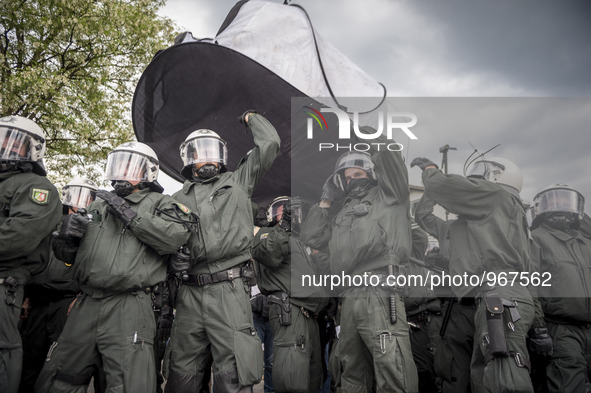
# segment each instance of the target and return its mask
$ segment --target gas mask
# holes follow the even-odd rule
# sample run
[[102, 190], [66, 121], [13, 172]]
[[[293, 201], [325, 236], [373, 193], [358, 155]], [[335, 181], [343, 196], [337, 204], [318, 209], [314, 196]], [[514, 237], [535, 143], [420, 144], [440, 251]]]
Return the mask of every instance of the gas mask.
[[134, 190], [138, 188], [138, 187], [131, 184], [130, 182], [126, 181], [113, 181], [112, 184], [113, 187], [116, 195], [120, 197], [125, 197], [131, 194]]
[[579, 222], [578, 215], [574, 213], [558, 212], [551, 212], [545, 214], [544, 221], [546, 224], [555, 229], [562, 230], [568, 229], [570, 227], [579, 229]]
[[214, 177], [218, 175], [219, 173], [219, 169], [216, 165], [212, 164], [203, 164], [199, 169], [193, 168], [193, 180], [206, 180]]

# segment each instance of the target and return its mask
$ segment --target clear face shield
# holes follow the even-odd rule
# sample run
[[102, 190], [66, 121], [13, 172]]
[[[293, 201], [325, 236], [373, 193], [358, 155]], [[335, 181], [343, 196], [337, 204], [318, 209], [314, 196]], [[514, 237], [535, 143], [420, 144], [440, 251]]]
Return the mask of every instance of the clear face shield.
[[490, 181], [494, 181], [504, 172], [505, 168], [503, 165], [494, 162], [488, 161], [478, 161], [472, 165], [467, 175], [468, 178], [473, 177], [477, 178], [481, 178]]
[[19, 161], [37, 161], [34, 158], [34, 150], [41, 150], [43, 145], [43, 141], [39, 140], [39, 137], [15, 128], [0, 127], [0, 160]]
[[283, 198], [285, 199], [280, 199], [272, 202], [272, 203], [267, 209], [267, 218], [268, 222], [276, 222], [280, 220], [282, 216], [286, 204], [289, 203], [287, 198]]
[[219, 163], [222, 165], [226, 165], [227, 161], [227, 151], [226, 144], [222, 141], [220, 139], [208, 137], [201, 137], [190, 140], [183, 144], [181, 153], [181, 157], [185, 166], [201, 163]]
[[95, 191], [89, 188], [80, 186], [65, 186], [62, 191], [62, 204], [70, 207], [79, 209], [82, 208], [86, 208], [94, 201], [95, 197]]
[[157, 164], [148, 157], [144, 155], [129, 151], [114, 151], [108, 154], [106, 168], [105, 179], [111, 181], [125, 181], [150, 182], [149, 175], [151, 173], [157, 168]]
[[535, 215], [538, 216], [545, 213], [557, 212], [568, 213], [574, 213], [581, 219], [584, 213], [584, 198], [581, 194], [574, 190], [564, 189], [556, 188], [558, 189], [549, 189], [537, 195], [534, 199], [534, 203]]

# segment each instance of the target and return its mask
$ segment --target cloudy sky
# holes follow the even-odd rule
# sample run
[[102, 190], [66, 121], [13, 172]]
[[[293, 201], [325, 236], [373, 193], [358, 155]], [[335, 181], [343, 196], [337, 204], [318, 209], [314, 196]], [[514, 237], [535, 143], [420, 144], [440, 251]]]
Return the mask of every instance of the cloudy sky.
[[[447, 143], [459, 149], [450, 153], [450, 173], [460, 173], [465, 160], [473, 150], [471, 144], [483, 150], [500, 143], [494, 154], [512, 159], [522, 168], [524, 175], [523, 198], [531, 201], [537, 191], [549, 184], [562, 182], [579, 189], [589, 200], [586, 210], [591, 211], [591, 156], [588, 152], [591, 140], [591, 2], [584, 0], [562, 2], [554, 0], [477, 0], [419, 0], [300, 0], [291, 2], [306, 8], [317, 32], [375, 79], [386, 86], [390, 97], [451, 97], [442, 105], [435, 105], [429, 100], [418, 101], [420, 107], [438, 107], [437, 116], [417, 132], [419, 140], [404, 144], [409, 159], [422, 154], [440, 163], [439, 147]], [[213, 37], [235, 2], [223, 0], [170, 0], [161, 12], [198, 38]], [[482, 106], [456, 97], [506, 97], [512, 100], [475, 100], [487, 107], [494, 106], [502, 109], [478, 112]], [[414, 168], [410, 171], [412, 184], [420, 184], [419, 169]], [[174, 191], [175, 185], [163, 180], [168, 192]]]

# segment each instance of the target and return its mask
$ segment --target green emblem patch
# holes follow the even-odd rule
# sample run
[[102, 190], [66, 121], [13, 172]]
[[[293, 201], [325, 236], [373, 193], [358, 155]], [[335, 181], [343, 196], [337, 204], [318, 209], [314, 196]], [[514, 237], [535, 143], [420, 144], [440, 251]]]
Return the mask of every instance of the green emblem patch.
[[36, 189], [36, 188], [32, 190], [32, 194], [31, 197], [32, 199], [35, 203], [43, 205], [48, 203], [49, 196], [49, 192], [48, 190], [40, 189]]
[[261, 233], [260, 240], [263, 240], [267, 238], [269, 234], [267, 233], [263, 233], [262, 235]]
[[191, 213], [190, 209], [186, 206], [180, 203], [176, 203], [176, 204], [185, 214], [189, 214]]

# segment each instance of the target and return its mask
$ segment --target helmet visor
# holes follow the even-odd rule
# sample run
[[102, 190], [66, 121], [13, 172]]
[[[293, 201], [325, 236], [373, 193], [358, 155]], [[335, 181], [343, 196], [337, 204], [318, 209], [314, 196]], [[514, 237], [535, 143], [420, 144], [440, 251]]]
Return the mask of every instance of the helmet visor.
[[63, 188], [62, 195], [62, 204], [68, 206], [76, 208], [87, 208], [94, 199], [95, 191], [89, 188], [80, 186], [67, 186]]
[[37, 137], [31, 134], [16, 128], [0, 127], [0, 159], [4, 160], [19, 161], [34, 161], [33, 154], [35, 149], [42, 149], [42, 141], [39, 141]]
[[219, 139], [208, 137], [199, 137], [186, 142], [181, 148], [185, 150], [181, 153], [185, 167], [196, 163], [219, 163], [226, 166], [227, 160], [227, 149], [225, 143]]
[[148, 179], [148, 175], [157, 169], [157, 163], [153, 162], [150, 158], [144, 155], [129, 151], [112, 151], [107, 158], [106, 172], [105, 176], [106, 180], [137, 181], [152, 181]]
[[267, 218], [269, 222], [273, 222], [274, 220], [278, 220], [281, 218], [286, 205], [288, 203], [288, 199], [286, 197], [285, 199], [281, 199], [273, 201], [273, 203], [268, 207], [267, 212]]
[[335, 173], [347, 168], [359, 168], [368, 171], [373, 168], [373, 164], [369, 155], [357, 152], [352, 152], [341, 157], [337, 163], [335, 169]]
[[534, 199], [534, 203], [536, 211], [536, 215], [552, 212], [558, 212], [575, 213], [582, 216], [584, 211], [584, 198], [581, 194], [574, 190], [564, 189], [550, 189], [538, 194]]
[[467, 177], [473, 177], [480, 178], [491, 181], [494, 181], [506, 168], [502, 165], [494, 162], [488, 161], [478, 161], [471, 166], [469, 173], [468, 171]]

